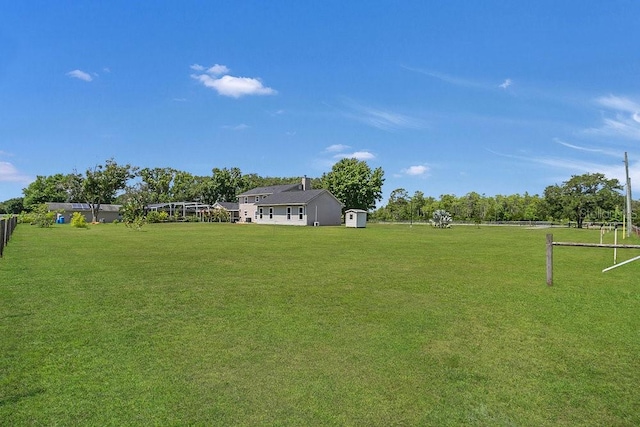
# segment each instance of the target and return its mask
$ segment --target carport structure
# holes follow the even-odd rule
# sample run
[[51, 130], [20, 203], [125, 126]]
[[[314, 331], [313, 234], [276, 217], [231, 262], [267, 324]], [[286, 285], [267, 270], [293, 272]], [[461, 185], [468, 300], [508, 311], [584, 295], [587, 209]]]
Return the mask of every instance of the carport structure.
[[169, 202], [165, 203], [160, 203], [150, 204], [146, 207], [148, 211], [166, 211], [170, 216], [179, 215], [186, 218], [188, 214], [199, 215], [204, 211], [208, 211], [211, 207], [210, 205], [198, 202]]

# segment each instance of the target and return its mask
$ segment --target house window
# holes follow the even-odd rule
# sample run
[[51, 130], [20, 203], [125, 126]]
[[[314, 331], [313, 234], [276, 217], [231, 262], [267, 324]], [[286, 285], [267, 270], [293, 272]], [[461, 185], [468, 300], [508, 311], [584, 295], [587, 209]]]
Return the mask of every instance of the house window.
[[299, 219], [302, 220], [304, 219], [304, 209], [303, 207], [299, 207]]
[[261, 197], [257, 196], [255, 198], [255, 202], [259, 202], [260, 198]]
[[244, 211], [244, 216], [247, 217], [248, 215], [247, 216], [247, 211]]
[[273, 219], [273, 209], [271, 206], [269, 209], [269, 219]]
[[254, 219], [257, 219], [258, 217], [258, 211], [254, 211]]
[[248, 197], [245, 196], [244, 199], [244, 203], [248, 203]]
[[290, 220], [291, 218], [291, 207], [287, 207], [287, 220]]
[[262, 219], [263, 217], [263, 208], [259, 208], [259, 218]]
[[353, 220], [353, 215], [351, 212], [349, 215], [349, 219], [352, 220]]

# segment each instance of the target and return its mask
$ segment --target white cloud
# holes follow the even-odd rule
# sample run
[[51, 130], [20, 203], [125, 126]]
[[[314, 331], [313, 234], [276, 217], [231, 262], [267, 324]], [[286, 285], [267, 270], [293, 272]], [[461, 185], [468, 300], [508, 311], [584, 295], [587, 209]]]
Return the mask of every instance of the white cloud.
[[375, 155], [370, 152], [366, 151], [355, 151], [357, 152], [349, 153], [341, 153], [334, 156], [334, 158], [338, 159], [345, 158], [354, 158], [358, 160], [371, 160], [375, 158]]
[[499, 87], [505, 89], [512, 85], [512, 80], [508, 78], [503, 82], [503, 83], [499, 85]]
[[347, 145], [339, 144], [335, 144], [330, 146], [325, 149], [326, 152], [341, 152], [347, 150], [352, 147]]
[[205, 67], [199, 64], [193, 64], [189, 67], [193, 70], [196, 71], [204, 71], [205, 69]]
[[93, 79], [91, 75], [83, 71], [76, 69], [65, 74], [70, 77], [79, 79], [87, 82], [91, 82]]
[[254, 78], [240, 77], [225, 75], [219, 78], [215, 78], [205, 74], [191, 75], [191, 77], [197, 80], [206, 87], [216, 90], [220, 95], [237, 98], [247, 95], [272, 95], [277, 93], [274, 89], [264, 86], [260, 80]]
[[26, 183], [31, 181], [31, 178], [19, 172], [11, 163], [0, 161], [0, 182], [22, 182]]
[[424, 165], [415, 165], [403, 170], [402, 172], [407, 175], [414, 176], [420, 176], [424, 175], [428, 173], [430, 169], [428, 166]]
[[230, 72], [229, 68], [224, 65], [216, 64], [208, 69], [207, 68], [207, 73], [218, 76], [220, 75], [227, 74]]

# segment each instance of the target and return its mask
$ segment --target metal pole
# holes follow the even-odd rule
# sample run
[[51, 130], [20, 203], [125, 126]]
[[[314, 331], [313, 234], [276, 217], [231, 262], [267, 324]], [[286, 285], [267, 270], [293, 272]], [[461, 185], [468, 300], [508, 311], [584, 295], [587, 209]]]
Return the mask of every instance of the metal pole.
[[547, 234], [546, 237], [546, 282], [548, 286], [552, 286], [553, 282], [553, 234]]
[[631, 199], [632, 198], [631, 187], [631, 183], [629, 175], [628, 159], [627, 152], [625, 152], [625, 156], [624, 163], [625, 161], [626, 183], [626, 222], [627, 228], [626, 233], [627, 237], [631, 237], [632, 225]]

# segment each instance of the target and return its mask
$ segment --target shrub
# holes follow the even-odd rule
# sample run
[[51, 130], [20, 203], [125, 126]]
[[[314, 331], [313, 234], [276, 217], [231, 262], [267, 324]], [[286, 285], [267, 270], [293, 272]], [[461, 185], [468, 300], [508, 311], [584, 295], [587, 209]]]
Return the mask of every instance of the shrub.
[[42, 228], [47, 228], [51, 226], [55, 223], [56, 212], [49, 211], [47, 204], [40, 204], [33, 210], [34, 220], [32, 224], [34, 224]]
[[148, 223], [154, 223], [165, 222], [168, 220], [169, 216], [168, 212], [162, 211], [151, 211], [146, 214], [146, 219]]
[[139, 215], [135, 216], [135, 217], [125, 220], [124, 221], [126, 227], [134, 229], [138, 231], [141, 230], [141, 229], [146, 222], [146, 220], [143, 216]]
[[35, 224], [35, 214], [30, 212], [24, 212], [24, 211], [18, 215], [18, 223], [25, 224], [31, 224], [31, 225]]
[[72, 215], [71, 220], [70, 222], [73, 227], [82, 228], [87, 228], [88, 226], [86, 219], [82, 214], [78, 212], [74, 212]]

